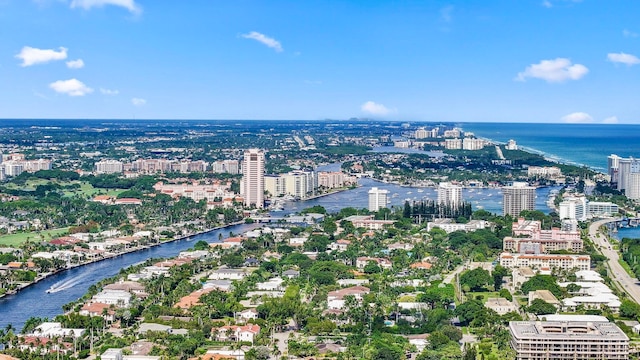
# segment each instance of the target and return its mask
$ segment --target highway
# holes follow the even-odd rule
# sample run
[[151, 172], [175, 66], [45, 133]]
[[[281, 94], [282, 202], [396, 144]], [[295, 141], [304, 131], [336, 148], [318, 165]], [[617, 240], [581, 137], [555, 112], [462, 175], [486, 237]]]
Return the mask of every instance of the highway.
[[593, 243], [600, 247], [602, 254], [608, 258], [608, 263], [610, 270], [609, 274], [612, 279], [619, 284], [622, 289], [637, 303], [640, 303], [640, 286], [637, 279], [629, 275], [619, 263], [619, 255], [618, 251], [614, 250], [606, 237], [599, 233], [598, 229], [603, 225], [613, 220], [600, 220], [591, 224], [589, 228], [589, 236]]

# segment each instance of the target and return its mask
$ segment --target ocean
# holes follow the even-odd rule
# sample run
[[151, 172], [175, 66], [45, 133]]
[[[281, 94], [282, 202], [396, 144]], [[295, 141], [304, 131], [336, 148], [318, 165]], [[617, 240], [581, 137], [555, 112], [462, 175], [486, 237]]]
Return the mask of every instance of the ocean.
[[548, 124], [540, 123], [536, 124], [528, 123], [464, 123], [458, 125], [465, 131], [473, 132], [477, 137], [486, 138], [496, 142], [505, 143], [512, 138], [524, 150], [541, 154], [550, 159], [569, 164], [586, 166], [600, 172], [606, 172], [607, 156], [614, 154], [624, 157], [640, 157], [640, 125], [616, 124]]

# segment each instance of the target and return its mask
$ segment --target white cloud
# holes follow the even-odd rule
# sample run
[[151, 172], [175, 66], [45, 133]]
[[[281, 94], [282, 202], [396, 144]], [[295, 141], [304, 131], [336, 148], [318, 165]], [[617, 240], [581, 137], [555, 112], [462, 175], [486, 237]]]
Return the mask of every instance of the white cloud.
[[454, 8], [454, 6], [453, 5], [449, 5], [440, 9], [440, 12], [441, 18], [443, 21], [448, 23], [452, 21], [452, 15]]
[[93, 92], [93, 90], [77, 79], [73, 78], [68, 80], [61, 80], [54, 82], [49, 85], [50, 88], [59, 93], [66, 94], [70, 96], [83, 96]]
[[385, 116], [391, 113], [393, 111], [382, 104], [379, 104], [372, 101], [368, 101], [361, 105], [361, 111], [368, 114], [376, 116]]
[[563, 82], [567, 80], [577, 80], [586, 75], [589, 71], [587, 67], [581, 64], [573, 64], [568, 58], [558, 58], [551, 60], [543, 60], [539, 63], [530, 65], [524, 71], [519, 73], [515, 79], [518, 81], [526, 81], [527, 78], [537, 78], [542, 79], [548, 82]]
[[79, 69], [84, 67], [84, 62], [82, 59], [78, 59], [76, 60], [71, 60], [66, 62], [67, 67], [71, 69]]
[[582, 112], [576, 112], [569, 114], [562, 117], [561, 120], [567, 123], [590, 123], [594, 121], [594, 120], [589, 114]]
[[612, 117], [605, 118], [602, 122], [602, 123], [609, 124], [614, 124], [619, 122], [618, 118], [615, 116], [610, 116]]
[[146, 105], [147, 101], [145, 99], [139, 98], [132, 98], [131, 101], [133, 105], [137, 106], [141, 106]]
[[273, 49], [277, 52], [282, 52], [283, 50], [281, 44], [277, 40], [255, 31], [249, 32], [251, 33], [241, 35], [243, 38], [256, 40], [257, 41]]
[[105, 95], [109, 95], [112, 96], [120, 94], [118, 90], [114, 90], [102, 88], [100, 88], [100, 92]]
[[553, 6], [553, 5], [549, 0], [545, 0], [542, 2], [542, 6], [548, 8], [552, 8]]
[[623, 30], [623, 35], [624, 37], [635, 38], [639, 36], [639, 34], [626, 29]]
[[629, 66], [640, 64], [640, 59], [637, 57], [633, 55], [624, 53], [620, 52], [622, 53], [609, 53], [607, 56], [608, 60], [615, 63], [620, 63], [625, 64]]
[[138, 14], [142, 12], [142, 8], [133, 0], [72, 0], [70, 6], [72, 8], [81, 8], [85, 10], [88, 10], [95, 7], [103, 7], [107, 5], [110, 5], [122, 7], [135, 14]]
[[52, 49], [40, 49], [27, 46], [24, 46], [19, 54], [15, 55], [15, 57], [22, 60], [20, 66], [25, 67], [31, 66], [36, 64], [40, 64], [58, 60], [63, 60], [67, 58], [67, 49], [63, 47], [59, 47], [59, 51]]

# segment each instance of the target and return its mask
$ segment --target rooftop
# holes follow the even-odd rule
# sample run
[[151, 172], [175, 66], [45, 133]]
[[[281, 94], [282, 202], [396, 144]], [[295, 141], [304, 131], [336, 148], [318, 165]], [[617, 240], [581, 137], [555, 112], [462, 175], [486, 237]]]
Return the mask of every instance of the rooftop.
[[541, 338], [562, 340], [580, 338], [586, 340], [602, 340], [606, 338], [608, 340], [624, 340], [628, 341], [629, 339], [615, 324], [607, 322], [575, 321], [515, 321], [509, 322], [510, 332], [514, 338], [523, 339], [541, 339]]

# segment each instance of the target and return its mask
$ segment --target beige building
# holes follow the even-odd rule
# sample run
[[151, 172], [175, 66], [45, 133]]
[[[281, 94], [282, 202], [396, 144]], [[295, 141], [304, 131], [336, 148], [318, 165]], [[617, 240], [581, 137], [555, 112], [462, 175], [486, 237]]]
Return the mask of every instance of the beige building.
[[254, 206], [259, 209], [264, 208], [264, 178], [265, 156], [264, 152], [259, 149], [249, 149], [244, 152], [244, 156], [242, 170], [243, 176], [241, 184], [241, 194], [244, 198], [244, 203], [246, 207]]
[[509, 323], [509, 328], [511, 335], [511, 346], [516, 352], [516, 360], [594, 360], [598, 359], [605, 360], [625, 360], [629, 358], [629, 338], [615, 324], [607, 322], [573, 321], [519, 321]]
[[540, 255], [532, 254], [514, 254], [505, 252], [500, 254], [499, 262], [501, 266], [512, 269], [515, 268], [528, 267], [534, 269], [564, 269], [568, 270], [572, 269], [583, 270], [590, 270], [590, 255], [563, 255], [549, 254]]
[[511, 185], [502, 188], [503, 196], [503, 215], [519, 216], [521, 211], [526, 210], [535, 210], [535, 204], [536, 188], [525, 183], [521, 182], [515, 182]]
[[518, 308], [516, 306], [513, 302], [509, 301], [505, 298], [488, 298], [484, 306], [494, 311], [499, 315], [504, 315], [510, 312], [517, 312]]

